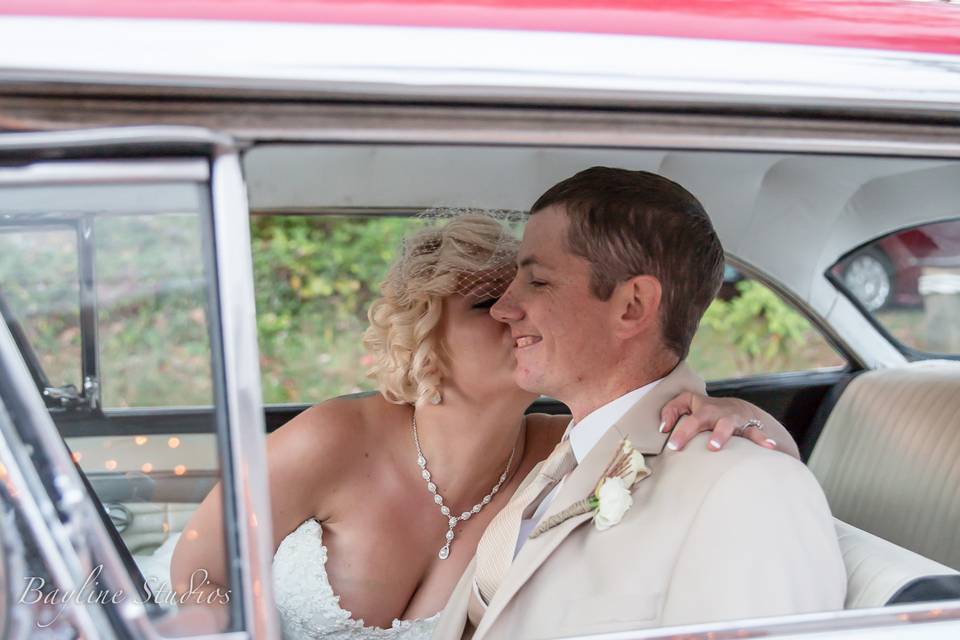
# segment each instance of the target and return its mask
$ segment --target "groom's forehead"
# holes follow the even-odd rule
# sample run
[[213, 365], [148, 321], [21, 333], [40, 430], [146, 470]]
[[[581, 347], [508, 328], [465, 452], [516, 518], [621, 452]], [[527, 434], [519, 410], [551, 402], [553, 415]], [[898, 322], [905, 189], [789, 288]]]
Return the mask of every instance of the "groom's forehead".
[[566, 245], [565, 240], [569, 222], [564, 210], [554, 207], [549, 207], [541, 212], [531, 215], [524, 229], [518, 257], [518, 263], [532, 254], [541, 254], [547, 250], [565, 249]]

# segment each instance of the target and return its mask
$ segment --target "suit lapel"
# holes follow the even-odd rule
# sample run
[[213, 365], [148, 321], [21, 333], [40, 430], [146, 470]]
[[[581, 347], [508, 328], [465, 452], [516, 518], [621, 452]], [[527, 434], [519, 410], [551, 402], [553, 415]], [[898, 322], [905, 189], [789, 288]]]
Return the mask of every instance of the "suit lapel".
[[[670, 434], [659, 434], [660, 410], [670, 399], [685, 391], [705, 393], [704, 382], [682, 361], [666, 376], [625, 413], [623, 417], [610, 427], [598, 443], [566, 478], [554, 501], [544, 515], [542, 521], [593, 493], [602, 473], [614, 455], [624, 437], [629, 437], [635, 448], [646, 456], [658, 456], [662, 451]], [[587, 513], [569, 519], [535, 538], [527, 540], [508, 571], [489, 606], [477, 631], [477, 638], [481, 637], [518, 591], [564, 539], [581, 524], [591, 519], [593, 514]]]
[[440, 619], [434, 629], [433, 638], [462, 638], [467, 625], [469, 601], [474, 579], [476, 560], [475, 556], [464, 572], [442, 611]]

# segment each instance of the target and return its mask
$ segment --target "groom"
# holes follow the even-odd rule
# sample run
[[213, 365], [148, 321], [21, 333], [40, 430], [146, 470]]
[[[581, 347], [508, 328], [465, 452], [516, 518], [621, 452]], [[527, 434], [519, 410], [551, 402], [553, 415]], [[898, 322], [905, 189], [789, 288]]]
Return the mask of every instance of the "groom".
[[[805, 466], [788, 456], [735, 439], [720, 453], [710, 453], [705, 446], [689, 446], [682, 456], [665, 447], [668, 434], [660, 433], [659, 407], [681, 391], [704, 392], [703, 382], [684, 362], [701, 317], [721, 284], [725, 255], [708, 216], [696, 198], [675, 182], [648, 172], [593, 167], [555, 185], [534, 204], [519, 252], [517, 276], [490, 312], [511, 327], [517, 364], [515, 378], [522, 388], [560, 399], [574, 416], [567, 436], [547, 460], [534, 469], [484, 534], [475, 558], [454, 590], [433, 638], [546, 638], [843, 608], [846, 579], [829, 509], [817, 482]], [[630, 501], [621, 490], [603, 494], [601, 513], [569, 508], [591, 496], [626, 436], [643, 457], [651, 475], [639, 474]]]

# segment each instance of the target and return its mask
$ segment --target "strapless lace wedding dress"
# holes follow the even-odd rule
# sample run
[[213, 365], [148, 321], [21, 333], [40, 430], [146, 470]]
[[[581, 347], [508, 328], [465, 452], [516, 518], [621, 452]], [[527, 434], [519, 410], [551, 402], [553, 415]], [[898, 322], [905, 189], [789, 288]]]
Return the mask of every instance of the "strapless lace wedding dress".
[[284, 640], [429, 640], [440, 613], [425, 619], [407, 620], [394, 620], [391, 627], [386, 629], [365, 625], [362, 619], [354, 620], [350, 612], [340, 607], [339, 598], [333, 591], [326, 573], [327, 548], [322, 544], [322, 527], [316, 519], [309, 519], [284, 538], [276, 551], [273, 562], [273, 586]]

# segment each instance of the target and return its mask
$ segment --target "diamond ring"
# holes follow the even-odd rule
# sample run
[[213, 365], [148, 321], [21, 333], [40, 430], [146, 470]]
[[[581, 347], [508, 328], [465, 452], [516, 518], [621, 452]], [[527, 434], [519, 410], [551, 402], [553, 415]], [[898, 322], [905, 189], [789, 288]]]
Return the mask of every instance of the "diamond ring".
[[743, 424], [735, 429], [735, 435], [740, 436], [744, 436], [745, 432], [750, 428], [754, 427], [762, 431], [764, 430], [764, 426], [762, 422], [756, 419], [749, 419]]

